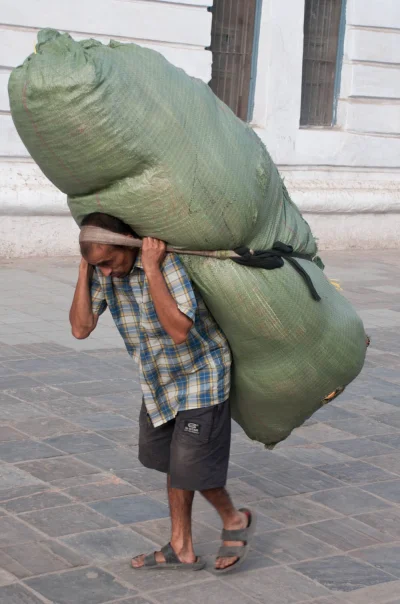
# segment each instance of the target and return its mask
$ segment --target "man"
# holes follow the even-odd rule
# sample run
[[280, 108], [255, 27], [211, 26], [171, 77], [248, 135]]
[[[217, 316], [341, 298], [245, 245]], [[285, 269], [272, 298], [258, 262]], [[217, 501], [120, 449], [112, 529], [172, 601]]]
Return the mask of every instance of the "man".
[[[192, 542], [191, 517], [194, 492], [199, 491], [218, 512], [223, 522], [223, 544], [218, 553], [214, 569], [219, 573], [231, 571], [243, 562], [248, 552], [249, 539], [254, 532], [255, 519], [250, 509], [236, 510], [225, 488], [230, 448], [231, 428], [229, 400], [231, 357], [228, 343], [186, 273], [177, 255], [166, 253], [166, 246], [162, 241], [152, 238], [144, 238], [142, 248], [81, 242], [82, 257], [76, 289], [70, 313], [72, 332], [76, 338], [87, 338], [96, 327], [100, 316], [108, 306], [129, 353], [138, 362], [143, 399], [139, 420], [139, 459], [144, 466], [166, 473], [172, 532], [170, 542], [161, 551], [139, 556], [131, 560], [134, 569], [183, 568], [198, 570], [204, 567], [203, 561], [195, 555]], [[114, 217], [98, 212], [86, 216], [81, 227], [95, 227], [132, 238], [136, 236], [130, 227]]]

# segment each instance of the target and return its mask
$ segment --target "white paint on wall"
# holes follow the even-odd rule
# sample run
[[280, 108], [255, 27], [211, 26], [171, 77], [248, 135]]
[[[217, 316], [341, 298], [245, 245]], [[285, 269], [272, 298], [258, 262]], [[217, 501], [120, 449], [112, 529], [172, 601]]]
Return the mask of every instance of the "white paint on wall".
[[[347, 0], [347, 22], [336, 127], [320, 129], [299, 127], [301, 97], [304, 0], [263, 0], [261, 19], [254, 110], [252, 125], [281, 169], [293, 198], [313, 228], [322, 248], [400, 247], [400, 0]], [[0, 255], [60, 254], [76, 252], [76, 228], [68, 213], [65, 197], [53, 187], [31, 161], [15, 130], [8, 112], [6, 85], [10, 70], [32, 52], [38, 28], [49, 26], [69, 32], [77, 39], [93, 37], [107, 44], [111, 37], [124, 42], [133, 41], [161, 52], [171, 62], [207, 82], [211, 74], [211, 53], [204, 49], [210, 44], [211, 14], [206, 10], [213, 0], [84, 0], [21, 0], [2, 7], [0, 31]]]

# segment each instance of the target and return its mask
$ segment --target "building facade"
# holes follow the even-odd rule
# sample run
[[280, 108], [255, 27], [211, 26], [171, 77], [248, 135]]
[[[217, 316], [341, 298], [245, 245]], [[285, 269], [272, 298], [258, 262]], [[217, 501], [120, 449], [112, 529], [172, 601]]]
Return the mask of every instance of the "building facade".
[[64, 196], [51, 185], [29, 157], [14, 128], [8, 106], [7, 83], [10, 71], [32, 52], [38, 30], [49, 26], [69, 33], [77, 39], [94, 37], [106, 43], [110, 38], [144, 45], [159, 51], [170, 61], [211, 85], [242, 119], [247, 119], [264, 142], [281, 171], [289, 190], [319, 239], [321, 248], [397, 248], [400, 240], [400, 1], [394, 0], [233, 0], [194, 0], [68, 0], [42, 0], [14, 2], [3, 0], [0, 22], [0, 257], [76, 254], [77, 228], [69, 214]]

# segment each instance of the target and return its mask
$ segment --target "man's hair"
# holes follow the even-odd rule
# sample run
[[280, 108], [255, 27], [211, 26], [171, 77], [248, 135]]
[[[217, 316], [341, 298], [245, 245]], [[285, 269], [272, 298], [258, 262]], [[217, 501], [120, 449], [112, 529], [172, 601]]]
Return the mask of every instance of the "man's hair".
[[[99, 227], [118, 234], [127, 235], [131, 235], [136, 238], [139, 237], [135, 231], [128, 225], [121, 220], [105, 213], [95, 212], [84, 217], [81, 223], [81, 227], [86, 226], [92, 226]], [[82, 242], [80, 245], [82, 254], [87, 255], [90, 251], [92, 243], [88, 242]], [[124, 247], [122, 246], [112, 246], [115, 247]]]

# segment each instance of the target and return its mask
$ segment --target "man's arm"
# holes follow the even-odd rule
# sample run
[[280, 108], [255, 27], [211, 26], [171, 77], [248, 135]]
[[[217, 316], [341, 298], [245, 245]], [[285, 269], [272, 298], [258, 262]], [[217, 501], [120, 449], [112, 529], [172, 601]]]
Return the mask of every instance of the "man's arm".
[[96, 327], [98, 320], [98, 315], [94, 314], [92, 310], [92, 301], [90, 287], [93, 273], [93, 269], [82, 257], [79, 269], [79, 275], [72, 304], [70, 309], [69, 318], [72, 329], [73, 336], [78, 339], [86, 339]]
[[193, 321], [187, 316], [179, 310], [178, 305], [168, 289], [160, 267], [165, 257], [165, 243], [159, 240], [152, 238], [143, 239], [142, 258], [143, 265], [149, 284], [150, 293], [160, 323], [173, 340], [175, 344], [182, 344], [186, 339], [189, 332], [193, 325]]

